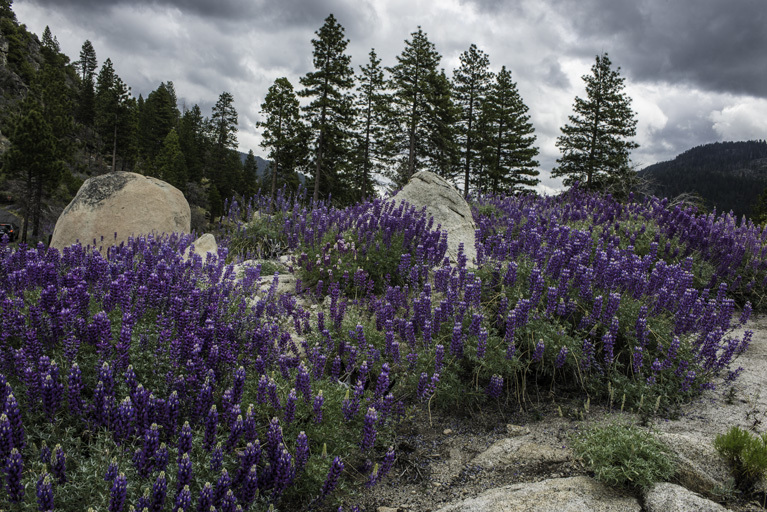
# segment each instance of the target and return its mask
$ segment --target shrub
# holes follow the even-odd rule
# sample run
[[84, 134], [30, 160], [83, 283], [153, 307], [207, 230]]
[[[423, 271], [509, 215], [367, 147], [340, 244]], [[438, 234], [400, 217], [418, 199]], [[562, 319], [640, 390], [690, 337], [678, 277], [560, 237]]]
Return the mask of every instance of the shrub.
[[714, 444], [716, 449], [729, 463], [738, 488], [745, 492], [752, 492], [756, 483], [767, 473], [767, 432], [760, 435], [754, 435], [734, 425], [726, 434], [721, 434], [716, 437]]
[[668, 480], [674, 473], [674, 463], [668, 448], [651, 434], [633, 425], [614, 424], [596, 426], [580, 434], [574, 439], [573, 448], [577, 456], [584, 460], [594, 472], [596, 479], [609, 485], [634, 487], [640, 489], [647, 489], [656, 482]]

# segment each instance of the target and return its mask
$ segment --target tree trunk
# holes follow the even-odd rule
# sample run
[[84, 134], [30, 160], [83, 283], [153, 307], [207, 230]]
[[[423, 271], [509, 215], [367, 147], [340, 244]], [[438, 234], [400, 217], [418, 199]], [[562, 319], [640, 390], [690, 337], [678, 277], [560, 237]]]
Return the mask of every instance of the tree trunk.
[[470, 166], [472, 143], [471, 135], [472, 131], [473, 111], [474, 93], [472, 89], [469, 100], [470, 100], [468, 120], [467, 130], [465, 168], [464, 198], [468, 197], [470, 173]]
[[111, 167], [112, 172], [115, 172], [116, 168], [116, 161], [117, 139], [117, 119], [115, 119], [114, 136], [113, 146], [112, 157], [112, 169]]
[[[370, 162], [370, 147], [371, 129], [372, 107], [372, 99], [369, 99], [367, 108], [366, 133], [364, 151], [363, 174], [361, 182], [362, 190], [362, 201], [367, 197], [369, 197], [367, 188], [369, 182]], [[372, 196], [371, 192], [370, 196]]]

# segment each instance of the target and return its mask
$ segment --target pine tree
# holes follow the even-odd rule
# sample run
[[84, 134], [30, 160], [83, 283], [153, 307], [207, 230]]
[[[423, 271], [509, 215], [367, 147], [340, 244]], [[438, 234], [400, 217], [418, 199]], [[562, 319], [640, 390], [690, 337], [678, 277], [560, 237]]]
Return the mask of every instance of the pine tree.
[[162, 82], [157, 89], [149, 93], [143, 105], [139, 110], [139, 135], [140, 153], [150, 170], [154, 165], [154, 161], [163, 148], [164, 142], [170, 131], [178, 126], [179, 114], [176, 104], [175, 93]]
[[255, 194], [257, 190], [259, 181], [257, 161], [253, 150], [249, 150], [243, 163], [243, 175], [245, 183], [245, 188], [247, 192], [246, 196], [251, 196]]
[[56, 37], [52, 35], [50, 28], [46, 24], [41, 41], [43, 49], [56, 53], [60, 53], [60, 46]]
[[344, 172], [343, 165], [348, 163], [347, 155], [351, 125], [353, 121], [352, 96], [350, 90], [354, 84], [354, 72], [350, 64], [351, 58], [345, 52], [349, 42], [344, 36], [344, 30], [332, 14], [326, 18], [322, 27], [316, 32], [317, 38], [312, 40], [314, 70], [299, 79], [303, 88], [298, 95], [312, 100], [304, 109], [315, 138], [313, 161], [314, 168], [313, 199], [317, 203], [322, 187], [324, 196], [330, 193], [343, 193], [346, 188], [342, 182]]
[[425, 127], [424, 148], [428, 168], [446, 180], [455, 183], [460, 173], [460, 162], [461, 154], [459, 145], [457, 141], [456, 130], [461, 118], [461, 109], [453, 100], [453, 92], [451, 84], [445, 73], [443, 71], [428, 76], [427, 109], [423, 119]]
[[360, 73], [357, 77], [358, 91], [355, 105], [357, 112], [356, 129], [357, 147], [355, 164], [358, 169], [358, 176], [356, 180], [357, 200], [375, 197], [374, 185], [376, 181], [373, 174], [382, 174], [389, 164], [394, 153], [391, 131], [393, 122], [389, 96], [384, 75], [384, 70], [380, 65], [381, 61], [374, 50], [370, 50], [368, 63], [364, 66], [360, 66]]
[[511, 194], [520, 192], [539, 183], [536, 157], [539, 152], [534, 145], [536, 139], [528, 110], [518, 92], [516, 83], [512, 81], [511, 74], [504, 65], [491, 84], [481, 108], [480, 124], [481, 142], [481, 172], [476, 173], [474, 187], [481, 192]]
[[[111, 60], [107, 57], [97, 78], [95, 101], [95, 123], [102, 142], [111, 153], [112, 171], [116, 170], [116, 162], [118, 147], [122, 149], [129, 141], [128, 137], [131, 133], [132, 127], [131, 119], [129, 115], [131, 106], [129, 89], [115, 72]], [[121, 143], [121, 136], [126, 138]]]
[[61, 175], [62, 165], [56, 158], [56, 142], [50, 126], [41, 113], [38, 106], [31, 102], [26, 102], [27, 111], [17, 124], [11, 138], [12, 144], [7, 156], [7, 165], [11, 175], [21, 179], [23, 191], [23, 216], [22, 241], [26, 243], [29, 224], [31, 219], [33, 236], [39, 236], [40, 224], [44, 195], [57, 186]]
[[179, 129], [179, 140], [181, 148], [186, 160], [189, 181], [196, 183], [200, 183], [204, 176], [204, 168], [205, 156], [207, 149], [207, 140], [205, 134], [205, 122], [199, 106], [195, 104], [191, 109], [185, 111], [181, 117]]
[[80, 55], [80, 59], [74, 63], [78, 70], [80, 71], [82, 82], [85, 82], [93, 79], [98, 65], [95, 49], [90, 41], [86, 39], [81, 48]]
[[301, 121], [300, 114], [299, 102], [292, 85], [287, 78], [282, 77], [275, 80], [274, 84], [269, 88], [264, 102], [261, 106], [261, 113], [266, 119], [258, 125], [264, 129], [260, 146], [269, 151], [268, 158], [271, 162], [268, 171], [269, 175], [270, 197], [274, 199], [278, 185], [286, 183], [296, 184], [297, 180], [296, 171], [302, 167], [307, 156], [306, 142], [308, 135], [305, 127]]
[[586, 84], [587, 99], [575, 98], [574, 115], [569, 116], [569, 123], [562, 128], [562, 134], [555, 143], [562, 153], [558, 166], [552, 172], [552, 177], [564, 177], [564, 184], [570, 186], [579, 182], [588, 189], [603, 190], [620, 185], [623, 180], [630, 179], [633, 172], [630, 167], [629, 153], [639, 145], [627, 139], [636, 135], [636, 120], [630, 106], [631, 100], [623, 92], [625, 79], [619, 76], [620, 67], [614, 71], [606, 53], [597, 57], [590, 74], [582, 77]]
[[419, 25], [417, 32], [411, 33], [412, 39], [405, 41], [405, 48], [401, 55], [397, 56], [397, 65], [387, 69], [391, 75], [391, 88], [394, 92], [393, 100], [398, 127], [401, 134], [396, 137], [406, 145], [398, 149], [403, 156], [399, 166], [390, 176], [396, 187], [404, 185], [414, 173], [422, 169], [427, 154], [427, 118], [429, 103], [430, 80], [436, 75], [441, 57]]
[[230, 198], [235, 191], [241, 190], [242, 178], [242, 167], [237, 150], [238, 115], [234, 105], [234, 99], [232, 94], [228, 92], [222, 92], [212, 110], [212, 115], [209, 123], [209, 135], [211, 140], [209, 174], [212, 184], [217, 188], [221, 198]]
[[478, 138], [477, 125], [480, 112], [480, 103], [484, 100], [492, 75], [489, 69], [489, 58], [483, 51], [478, 49], [475, 44], [471, 44], [468, 50], [460, 56], [460, 67], [454, 70], [453, 78], [455, 102], [461, 107], [460, 137], [464, 171], [464, 197], [468, 196], [471, 173], [478, 157], [475, 151], [475, 145]]
[[176, 129], [174, 127], [168, 134], [164, 141], [162, 150], [157, 157], [156, 164], [159, 178], [169, 183], [183, 192], [187, 181], [187, 175], [186, 162], [180, 146], [179, 139]]

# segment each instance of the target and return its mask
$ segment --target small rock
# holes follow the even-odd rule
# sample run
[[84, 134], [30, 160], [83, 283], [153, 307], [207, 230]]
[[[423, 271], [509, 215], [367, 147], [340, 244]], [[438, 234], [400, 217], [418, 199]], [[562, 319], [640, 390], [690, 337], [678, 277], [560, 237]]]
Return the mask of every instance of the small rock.
[[645, 510], [648, 512], [684, 512], [688, 511], [705, 512], [726, 512], [726, 508], [716, 503], [690, 491], [682, 486], [670, 483], [658, 483], [645, 493]]
[[377, 508], [377, 512], [398, 512], [399, 510], [399, 508], [395, 508], [383, 506]]
[[432, 482], [432, 485], [435, 487], [440, 487], [442, 484], [439, 482]]
[[518, 437], [530, 434], [530, 430], [528, 427], [510, 424], [506, 425], [507, 434], [512, 437]]
[[443, 432], [444, 435], [451, 435], [453, 433], [452, 429], [448, 429], [450, 428], [446, 429]]

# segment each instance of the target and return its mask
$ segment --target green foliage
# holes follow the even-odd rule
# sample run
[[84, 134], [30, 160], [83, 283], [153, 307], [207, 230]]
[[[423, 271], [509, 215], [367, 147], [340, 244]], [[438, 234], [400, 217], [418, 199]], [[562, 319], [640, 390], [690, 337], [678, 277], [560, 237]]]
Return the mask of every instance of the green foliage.
[[[252, 220], [234, 233], [231, 237], [229, 243], [229, 258], [231, 262], [239, 259], [250, 259], [267, 260], [276, 259], [286, 251], [288, 246], [288, 240], [283, 230], [282, 222], [283, 216], [280, 212], [274, 215], [255, 216]], [[261, 275], [266, 276], [275, 273], [262, 265]]]
[[614, 423], [592, 427], [573, 438], [573, 450], [578, 457], [584, 460], [594, 473], [597, 480], [612, 486], [626, 486], [637, 489], [647, 489], [657, 482], [666, 481], [672, 477], [675, 471], [675, 467], [670, 450], [650, 433], [635, 426]]
[[486, 97], [481, 107], [479, 134], [482, 138], [478, 149], [481, 160], [481, 165], [473, 177], [475, 181], [474, 187], [481, 192], [504, 193], [517, 193], [539, 184], [538, 162], [535, 158], [539, 151], [534, 145], [536, 138], [527, 108], [518, 92], [516, 82], [512, 81], [511, 73], [504, 66], [491, 83]]
[[558, 161], [559, 166], [552, 170], [552, 177], [564, 177], [564, 183], [569, 186], [579, 182], [587, 188], [594, 190], [604, 190], [628, 178], [633, 171], [629, 165], [629, 153], [639, 145], [627, 139], [636, 136], [636, 120], [630, 108], [630, 98], [623, 92], [624, 80], [619, 74], [620, 68], [614, 71], [606, 53], [597, 57], [591, 74], [582, 77], [586, 84], [587, 99], [575, 98], [574, 115], [569, 117], [569, 123], [562, 128], [562, 134], [557, 140], [556, 144], [563, 154]]
[[736, 426], [732, 426], [727, 433], [718, 435], [714, 442], [714, 447], [729, 463], [738, 488], [745, 492], [751, 492], [758, 481], [762, 479], [767, 473], [767, 432], [757, 436]]

